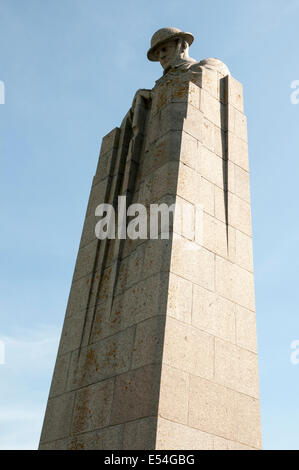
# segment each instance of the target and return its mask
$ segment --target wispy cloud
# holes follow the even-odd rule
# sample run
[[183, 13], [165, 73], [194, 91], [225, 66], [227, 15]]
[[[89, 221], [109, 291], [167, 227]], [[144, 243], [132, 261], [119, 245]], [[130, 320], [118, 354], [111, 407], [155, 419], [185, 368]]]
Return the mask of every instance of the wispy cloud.
[[4, 342], [6, 351], [6, 363], [0, 367], [0, 378], [1, 382], [0, 397], [0, 449], [37, 449], [50, 382], [51, 373], [53, 369], [60, 333], [60, 328], [44, 325], [33, 329], [17, 330], [14, 335], [7, 335], [0, 338]]

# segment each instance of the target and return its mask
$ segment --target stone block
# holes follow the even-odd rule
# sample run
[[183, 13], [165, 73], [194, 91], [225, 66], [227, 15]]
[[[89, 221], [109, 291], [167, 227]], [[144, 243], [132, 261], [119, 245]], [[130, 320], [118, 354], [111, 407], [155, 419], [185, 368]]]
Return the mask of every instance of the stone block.
[[241, 231], [251, 237], [252, 232], [251, 225], [251, 213], [250, 206], [247, 202], [233, 194], [228, 193], [228, 220], [230, 225]]
[[236, 165], [234, 165], [235, 179], [235, 191], [234, 191], [236, 195], [237, 196], [249, 203], [250, 203], [250, 181], [249, 174], [247, 171]]
[[187, 166], [182, 164], [181, 163], [179, 170], [177, 189], [177, 194], [182, 198], [195, 205], [201, 205], [204, 211], [214, 215], [214, 185], [206, 179], [202, 177], [196, 172]]
[[117, 376], [115, 380], [115, 385], [111, 418], [111, 424], [119, 424], [137, 420], [143, 418], [157, 416], [161, 365], [158, 363], [139, 368]]
[[151, 450], [155, 449], [156, 436], [157, 422], [157, 417], [150, 417], [148, 418], [138, 419], [138, 420], [125, 423], [124, 428], [123, 446], [122, 449], [125, 450]]
[[192, 242], [182, 238], [177, 240], [176, 237], [173, 241], [171, 264], [171, 272], [205, 288], [210, 290], [214, 290], [214, 254], [202, 247]]
[[208, 434], [192, 428], [188, 426], [176, 423], [159, 417], [158, 422], [156, 448], [158, 450], [198, 450], [211, 450], [213, 447], [213, 437]]
[[100, 155], [104, 155], [105, 154], [110, 150], [118, 146], [119, 139], [120, 133], [120, 128], [116, 128], [111, 131], [105, 136], [103, 137], [101, 146]]
[[65, 393], [65, 394], [49, 399], [48, 402], [46, 411], [44, 424], [41, 437], [41, 443], [48, 442], [67, 437], [70, 435], [72, 416], [75, 394], [73, 393]]
[[214, 127], [214, 153], [223, 159], [226, 159], [227, 153], [227, 141], [226, 134], [223, 129], [217, 128], [219, 127]]
[[215, 381], [218, 383], [255, 398], [258, 398], [259, 394], [258, 387], [258, 370], [257, 357], [256, 353], [246, 350], [216, 337], [215, 344]]
[[247, 142], [230, 132], [229, 131], [227, 135], [228, 141], [228, 160], [229, 160], [239, 166], [244, 170], [249, 171], [248, 151], [248, 147]]
[[189, 382], [189, 375], [185, 372], [167, 365], [163, 364], [162, 368], [160, 390], [159, 405], [158, 416], [169, 420], [183, 424], [187, 424], [188, 416], [188, 404]]
[[193, 106], [198, 109], [200, 108], [200, 98], [202, 90], [199, 86], [191, 82], [189, 82], [188, 93], [188, 102]]
[[187, 114], [184, 120], [182, 130], [184, 131], [196, 139], [200, 141], [202, 141], [203, 136], [202, 132], [203, 116], [202, 112], [198, 109], [190, 104], [189, 103]]
[[248, 141], [247, 126], [247, 120], [245, 115], [241, 112], [236, 109], [234, 109], [234, 132], [237, 137], [247, 142]]
[[206, 147], [202, 146], [200, 150], [200, 154], [198, 170], [199, 174], [212, 183], [216, 185], [221, 188], [224, 188], [224, 160], [220, 157], [206, 148]]
[[222, 116], [221, 103], [218, 99], [213, 97], [209, 93], [202, 89], [201, 94], [201, 104], [200, 109], [204, 116], [211, 122], [215, 125], [220, 128], [222, 127]]
[[214, 215], [215, 207], [215, 185], [210, 182], [204, 178], [202, 176], [201, 178], [199, 190], [199, 205], [201, 205], [204, 211], [212, 215]]
[[227, 98], [227, 102], [233, 106], [242, 113], [244, 109], [243, 94], [243, 87], [241, 83], [231, 76], [226, 76], [228, 94]]
[[241, 443], [254, 448], [258, 449], [262, 449], [261, 427], [260, 416], [260, 403], [257, 399], [247, 396], [243, 394], [238, 394], [236, 401], [236, 424], [237, 422], [236, 436], [235, 440]]
[[129, 255], [128, 260], [128, 267], [126, 287], [129, 288], [133, 285], [136, 284], [142, 280], [143, 272], [143, 266], [145, 255], [146, 243], [144, 243], [139, 246]]
[[91, 215], [94, 216], [96, 222], [99, 219], [95, 217], [95, 213], [96, 207], [100, 204], [106, 203], [110, 203], [109, 196], [108, 197], [109, 192], [109, 188], [111, 188], [115, 182], [115, 177], [110, 177], [110, 176], [103, 179], [92, 187], [87, 208], [86, 214], [86, 218]]
[[98, 162], [98, 164], [95, 176], [93, 181], [93, 185], [97, 184], [98, 183], [103, 179], [114, 174], [115, 174], [115, 170], [118, 171], [115, 168], [115, 161], [117, 157], [118, 145], [118, 141], [116, 141], [116, 145], [111, 148], [103, 154], [101, 152]]
[[[202, 237], [202, 241], [198, 241], [195, 236], [196, 241], [200, 244], [205, 248], [223, 257], [228, 257], [228, 241], [227, 228], [226, 224], [213, 217], [208, 214], [204, 213], [203, 216], [203, 220], [196, 219], [199, 224], [203, 224]], [[196, 229], [196, 235], [201, 234], [199, 225]]]
[[174, 215], [173, 230], [174, 233], [191, 241], [195, 241], [195, 222], [197, 214], [196, 213], [196, 206], [182, 198], [178, 196], [176, 199]]
[[199, 156], [199, 144], [198, 140], [190, 135], [183, 131], [181, 135], [180, 161], [194, 170], [196, 170], [198, 164]]
[[214, 190], [215, 194], [215, 217], [221, 221], [225, 223], [227, 222], [226, 201], [226, 192], [222, 189], [215, 186]]
[[71, 351], [77, 350], [80, 346], [83, 334], [83, 330], [86, 316], [86, 311], [82, 311], [75, 314], [70, 317], [66, 317], [64, 323], [62, 331], [60, 343], [58, 353], [59, 355], [63, 355]]
[[95, 214], [92, 214], [85, 218], [84, 226], [80, 242], [80, 248], [81, 248], [96, 240], [97, 239], [95, 231], [95, 228], [97, 223], [100, 219], [95, 216]]
[[132, 360], [132, 369], [136, 369], [151, 363], [161, 361], [162, 359], [163, 345], [165, 322], [165, 315], [157, 315], [143, 322], [142, 322], [137, 325]]
[[176, 193], [178, 176], [179, 166], [179, 162], [169, 162], [154, 173], [152, 177], [151, 196], [151, 203], [155, 202], [160, 199], [164, 196], [169, 195], [175, 195]]
[[158, 273], [162, 272], [169, 271], [172, 244], [171, 240], [152, 239], [147, 241], [145, 249], [145, 255], [143, 269], [143, 278], [146, 278]]
[[204, 333], [190, 325], [184, 324], [168, 316], [166, 323], [163, 358], [163, 363], [180, 370], [190, 373], [194, 375], [211, 379], [214, 373], [214, 338], [210, 335]]
[[92, 305], [102, 302], [107, 302], [110, 295], [111, 289], [111, 283], [113, 279], [113, 267], [115, 266], [115, 262], [114, 264], [108, 267], [102, 271], [98, 271], [95, 273], [95, 277], [93, 290]]
[[256, 353], [257, 351], [256, 326], [256, 320], [255, 313], [251, 311], [241, 307], [237, 305], [236, 308], [236, 340], [237, 344], [241, 347], [252, 351]]
[[73, 279], [74, 282], [81, 278], [85, 277], [93, 272], [95, 264], [96, 255], [98, 247], [98, 239], [79, 249]]
[[[238, 167], [230, 161], [225, 162], [225, 163], [227, 175], [227, 179], [225, 187], [229, 192], [235, 194], [239, 197], [239, 191], [237, 195], [236, 190], [236, 168], [241, 168], [239, 167]], [[243, 187], [242, 190], [239, 186], [239, 190], [243, 193]]]
[[56, 450], [117, 450], [122, 449], [123, 428], [122, 424], [119, 426], [110, 426], [104, 429], [97, 430], [73, 436], [66, 441], [68, 442], [62, 442], [60, 446], [57, 442]]
[[108, 311], [106, 302], [103, 302], [98, 305], [95, 311], [91, 339], [92, 343], [104, 338], [158, 315], [165, 315], [167, 300], [168, 275], [159, 273], [142, 281], [126, 290], [121, 294], [114, 297], [111, 311]]
[[239, 443], [235, 441], [230, 441], [226, 439], [221, 438], [215, 435], [214, 440], [214, 450], [256, 450], [256, 449]]
[[236, 255], [235, 260], [238, 265], [249, 271], [253, 272], [253, 267], [252, 244], [252, 240], [250, 236], [246, 235], [238, 230], [234, 233], [236, 234]]
[[193, 290], [192, 325], [197, 328], [214, 336], [222, 338], [233, 343], [235, 342], [236, 335], [235, 324], [235, 304], [221, 297], [215, 293], [194, 285]]
[[204, 67], [202, 67], [201, 70], [201, 85], [202, 89], [209, 93], [210, 95], [218, 100], [220, 99], [220, 94], [219, 80], [216, 73], [215, 72]]
[[174, 77], [170, 80], [167, 80], [167, 77], [158, 84], [156, 86], [153, 90], [153, 94], [151, 110], [151, 119], [155, 118], [168, 106], [174, 103], [179, 103], [184, 104], [191, 103], [194, 107], [199, 107], [199, 100], [200, 88], [194, 83], [190, 82], [189, 78], [186, 76]]
[[[173, 131], [182, 131], [185, 126], [187, 114], [187, 108], [190, 115], [187, 120], [190, 126], [196, 125], [196, 118], [200, 115], [200, 111], [190, 105], [189, 106], [185, 103], [180, 102], [178, 103], [171, 103], [160, 111], [159, 116], [159, 132], [160, 136], [161, 136], [172, 130]], [[196, 138], [196, 135], [193, 135], [193, 133], [189, 132], [192, 135]], [[189, 111], [189, 107], [193, 108]], [[189, 128], [193, 130], [193, 127]]]
[[124, 296], [124, 312], [126, 312], [127, 321], [126, 322], [127, 325], [136, 324], [157, 315], [165, 315], [167, 299], [168, 273], [158, 273], [147, 278], [131, 288], [125, 291]]
[[169, 104], [171, 100], [171, 95], [173, 92], [173, 85], [172, 87], [168, 86], [168, 83], [164, 81], [157, 86], [153, 89], [152, 97], [151, 112], [151, 119], [157, 118], [157, 116], [165, 106], [169, 105]]
[[71, 354], [69, 353], [61, 356], [57, 356], [55, 367], [53, 376], [49, 395], [51, 398], [55, 396], [60, 395], [65, 391], [67, 381], [67, 377], [69, 368]]
[[85, 276], [76, 281], [73, 281], [72, 284], [68, 301], [66, 312], [66, 316], [69, 317], [87, 309], [90, 301], [94, 294], [94, 288], [92, 285], [92, 274]]
[[236, 392], [220, 385], [211, 382], [198, 377], [190, 376], [190, 383], [189, 406], [189, 426], [200, 430], [207, 433], [233, 440], [236, 436]]
[[126, 321], [127, 320], [127, 316], [123, 310], [124, 300], [124, 294], [121, 294], [114, 297], [111, 308], [109, 303], [103, 302], [99, 303], [96, 307], [92, 312], [93, 319], [91, 327], [92, 329], [90, 337], [90, 342], [93, 343], [99, 340], [115, 334], [125, 329], [128, 325]]
[[[170, 131], [163, 135], [157, 140], [148, 146], [147, 150], [144, 154], [144, 159], [143, 157], [138, 171], [140, 174], [140, 180], [142, 181], [158, 169], [164, 165], [171, 161], [178, 161], [180, 157], [180, 152], [181, 143], [183, 140], [182, 132], [178, 131]], [[189, 156], [194, 158], [193, 154]]]
[[215, 140], [216, 142], [215, 135], [215, 130], [217, 127], [210, 121], [204, 117], [202, 123], [202, 134], [201, 139], [200, 139], [203, 145], [210, 150], [210, 151], [215, 152]]
[[109, 424], [113, 395], [114, 383], [114, 379], [110, 379], [81, 389], [76, 392], [76, 396], [73, 415], [72, 428], [72, 434], [77, 434], [107, 427]]
[[168, 298], [167, 311], [167, 315], [168, 315], [182, 322], [190, 324], [191, 322], [192, 300], [192, 283], [172, 273], [169, 274]]
[[216, 292], [222, 296], [250, 310], [254, 311], [255, 307], [254, 290], [254, 283], [253, 274], [226, 260], [220, 257], [216, 256]]
[[75, 389], [83, 387], [117, 375], [127, 371], [130, 367], [132, 354], [135, 331], [135, 327], [133, 327], [121, 332], [89, 346], [81, 349], [79, 357], [72, 355], [68, 383], [68, 389]]

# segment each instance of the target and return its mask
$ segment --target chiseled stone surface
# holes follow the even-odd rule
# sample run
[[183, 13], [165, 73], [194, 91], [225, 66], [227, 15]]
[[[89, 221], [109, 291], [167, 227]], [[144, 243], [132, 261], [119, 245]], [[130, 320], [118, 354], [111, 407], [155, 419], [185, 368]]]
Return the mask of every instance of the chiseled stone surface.
[[72, 421], [73, 415], [72, 416], [75, 397], [75, 392], [71, 392], [52, 398], [48, 401], [44, 424], [41, 436], [41, 443], [45, 443], [67, 437], [70, 435]]
[[171, 421], [187, 425], [188, 417], [188, 404], [189, 382], [189, 374], [177, 368], [168, 366], [167, 364], [163, 364], [160, 389], [159, 416]]
[[113, 397], [114, 385], [114, 379], [109, 379], [81, 389], [76, 394], [73, 416], [72, 427], [72, 434], [78, 434], [106, 427], [109, 425], [109, 421]]
[[240, 306], [236, 304], [236, 342], [239, 346], [257, 353], [256, 323], [256, 318], [255, 313]]
[[176, 319], [185, 323], [191, 323], [192, 307], [192, 293], [193, 287], [192, 282], [185, 279], [170, 272], [169, 278], [168, 293], [168, 297], [167, 314], [172, 317]]
[[157, 424], [157, 416], [139, 419], [133, 421], [127, 422], [124, 426], [123, 440], [122, 449], [125, 450], [155, 449], [156, 436]]
[[236, 333], [236, 307], [234, 303], [218, 295], [214, 292], [209, 291], [199, 286], [193, 286], [193, 293], [192, 325], [197, 328], [210, 334], [216, 337], [224, 339], [232, 343], [235, 343]]
[[236, 441], [247, 446], [257, 448], [261, 448], [261, 438], [259, 412], [259, 401], [256, 399], [235, 391], [234, 390], [203, 379], [199, 377], [190, 377], [189, 415], [189, 425], [200, 430], [232, 441]]
[[[173, 28], [164, 28], [155, 34], [147, 57], [161, 63], [164, 73], [152, 90], [137, 90], [132, 106], [120, 125], [103, 138], [99, 160], [91, 190], [42, 432], [40, 449], [110, 449], [165, 449], [176, 450], [211, 449], [244, 450], [261, 448], [261, 441], [250, 201], [250, 188], [246, 118], [244, 114], [242, 85], [230, 75], [226, 66], [218, 59], [205, 59], [199, 62], [189, 57], [188, 50], [194, 36]], [[95, 236], [95, 209], [99, 203], [116, 203], [119, 194], [127, 195], [130, 203], [142, 203], [149, 210], [151, 203], [181, 204], [185, 209], [182, 215], [177, 210], [173, 217], [173, 236], [168, 240], [97, 240]], [[194, 210], [200, 206], [201, 217]]]
[[161, 450], [179, 450], [177, 449], [186, 450], [209, 450], [213, 449], [213, 436], [194, 428], [159, 417], [158, 422], [157, 432], [156, 449]]
[[247, 350], [223, 340], [216, 338], [215, 343], [215, 380], [216, 382], [255, 398], [259, 398], [259, 393], [257, 367], [257, 357], [256, 353]]
[[202, 377], [212, 379], [214, 372], [214, 337], [199, 330], [190, 325], [184, 324], [170, 317], [167, 319], [165, 333], [163, 357], [163, 362], [168, 365], [189, 373]]
[[160, 365], [156, 363], [139, 368], [117, 376], [115, 380], [112, 409], [110, 421], [112, 425], [128, 422], [143, 418], [156, 416], [157, 412], [159, 395], [160, 375]]

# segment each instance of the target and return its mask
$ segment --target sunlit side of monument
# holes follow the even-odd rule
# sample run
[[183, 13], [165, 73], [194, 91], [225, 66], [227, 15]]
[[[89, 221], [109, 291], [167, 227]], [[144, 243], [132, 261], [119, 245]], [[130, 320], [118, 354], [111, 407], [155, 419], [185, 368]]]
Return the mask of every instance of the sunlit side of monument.
[[[227, 67], [219, 59], [206, 59], [200, 62], [190, 58], [188, 51], [194, 37], [175, 28], [165, 28], [154, 33], [148, 59], [161, 62], [164, 72], [152, 90], [139, 90], [120, 127], [113, 130], [103, 139], [98, 166], [92, 185], [42, 432], [40, 449], [261, 449], [261, 438], [252, 251], [248, 155], [246, 118], [243, 113], [242, 85], [231, 76]], [[195, 230], [182, 230], [181, 213], [174, 213], [171, 239], [97, 239], [95, 235], [95, 211], [99, 204], [108, 203], [117, 209], [119, 196], [125, 196], [128, 204], [139, 203], [148, 208], [153, 203], [177, 204], [182, 201], [192, 209], [199, 205], [204, 209], [200, 222], [195, 216], [188, 221]]]

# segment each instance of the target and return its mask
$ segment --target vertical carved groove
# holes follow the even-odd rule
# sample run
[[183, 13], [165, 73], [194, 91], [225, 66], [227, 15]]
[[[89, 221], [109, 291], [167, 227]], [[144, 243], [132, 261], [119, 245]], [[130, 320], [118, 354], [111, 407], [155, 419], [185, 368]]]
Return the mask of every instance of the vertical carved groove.
[[229, 245], [228, 226], [229, 222], [228, 217], [228, 171], [229, 149], [229, 120], [228, 93], [228, 89], [229, 83], [227, 77], [223, 77], [220, 81], [221, 119], [221, 134], [222, 142], [223, 164], [222, 162], [223, 170], [223, 177], [224, 199], [225, 221], [226, 227], [227, 249]]

